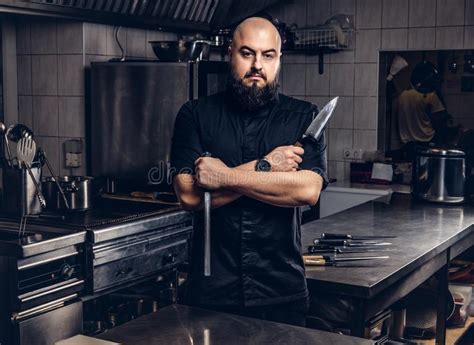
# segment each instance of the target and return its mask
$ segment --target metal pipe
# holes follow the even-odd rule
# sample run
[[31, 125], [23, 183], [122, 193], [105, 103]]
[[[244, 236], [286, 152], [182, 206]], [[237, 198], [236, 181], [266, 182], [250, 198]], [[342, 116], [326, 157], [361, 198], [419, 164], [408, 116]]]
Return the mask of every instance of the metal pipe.
[[[204, 276], [211, 276], [211, 228], [210, 230], [211, 224], [211, 195], [209, 191], [205, 191], [204, 194]], [[210, 157], [212, 153], [205, 152], [200, 156], [205, 157]]]

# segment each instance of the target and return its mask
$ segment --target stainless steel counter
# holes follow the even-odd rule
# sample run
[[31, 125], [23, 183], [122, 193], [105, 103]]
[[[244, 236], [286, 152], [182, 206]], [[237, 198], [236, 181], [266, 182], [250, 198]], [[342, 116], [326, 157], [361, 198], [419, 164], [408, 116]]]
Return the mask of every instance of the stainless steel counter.
[[146, 345], [150, 344], [203, 345], [224, 344], [229, 345], [256, 344], [260, 345], [269, 344], [276, 345], [280, 344], [351, 345], [357, 345], [374, 344], [374, 342], [364, 339], [346, 336], [277, 323], [210, 311], [181, 305], [171, 305], [160, 310], [155, 313], [149, 314], [127, 323], [102, 334], [98, 338], [120, 343], [124, 345]]
[[[474, 244], [474, 205], [467, 204], [459, 206], [454, 206], [414, 202], [409, 194], [393, 193], [388, 201], [375, 200], [302, 226], [302, 245], [309, 245], [324, 232], [331, 233], [349, 233], [355, 235], [393, 235], [397, 237], [388, 241], [394, 243], [384, 255], [389, 255], [391, 259], [358, 264], [347, 267], [307, 267], [306, 275], [310, 289], [326, 296], [327, 299], [343, 296], [353, 301], [354, 308], [352, 312], [353, 335], [361, 335], [366, 321], [408, 294], [432, 275], [437, 274], [440, 281], [439, 292], [441, 297], [445, 293], [447, 286], [447, 268], [451, 260]], [[439, 312], [445, 312], [445, 299], [439, 298]], [[444, 322], [439, 327], [439, 337], [444, 338]]]

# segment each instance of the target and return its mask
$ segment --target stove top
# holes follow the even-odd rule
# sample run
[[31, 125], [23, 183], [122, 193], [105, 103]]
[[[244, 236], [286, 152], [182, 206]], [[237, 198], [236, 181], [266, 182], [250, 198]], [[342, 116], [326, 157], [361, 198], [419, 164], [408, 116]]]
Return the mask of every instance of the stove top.
[[[36, 216], [29, 216], [26, 224], [44, 227], [59, 227], [65, 230], [93, 230], [113, 225], [122, 224], [130, 221], [142, 219], [181, 210], [180, 206], [175, 205], [141, 202], [125, 200], [121, 200], [103, 199], [101, 203], [88, 210], [80, 211], [48, 211]], [[5, 217], [3, 215], [0, 220], [19, 221], [18, 218]]]
[[[178, 226], [192, 222], [190, 213], [182, 209], [179, 205], [158, 203], [143, 202], [132, 200], [101, 199], [100, 203], [96, 202], [93, 208], [83, 211], [45, 212], [39, 215], [27, 216], [24, 238], [18, 239], [19, 226], [21, 221], [18, 217], [14, 218], [0, 214], [0, 232], [10, 232], [9, 238], [12, 242], [0, 239], [0, 245], [7, 242], [11, 244], [16, 236], [15, 246], [25, 248], [24, 241], [33, 242], [34, 246], [38, 247], [39, 243], [49, 243], [47, 234], [52, 234], [56, 237], [66, 239], [74, 235], [80, 235], [88, 233], [89, 240], [93, 243], [97, 243], [137, 234], [165, 227]], [[39, 232], [43, 236], [34, 236]]]
[[72, 229], [91, 230], [116, 224], [122, 224], [129, 221], [141, 219], [175, 211], [180, 210], [180, 206], [163, 204], [154, 204], [142, 202], [117, 200], [104, 200], [101, 204], [88, 210], [75, 212], [65, 212], [47, 213], [37, 218], [34, 222], [49, 225], [58, 225]]
[[20, 232], [20, 223], [16, 220], [2, 218], [0, 221], [0, 256], [12, 256], [22, 258], [30, 257], [35, 255], [57, 250], [78, 244], [84, 243], [86, 239], [86, 231], [69, 231], [65, 232], [55, 231], [49, 231], [48, 227], [37, 227], [26, 225], [25, 232]]

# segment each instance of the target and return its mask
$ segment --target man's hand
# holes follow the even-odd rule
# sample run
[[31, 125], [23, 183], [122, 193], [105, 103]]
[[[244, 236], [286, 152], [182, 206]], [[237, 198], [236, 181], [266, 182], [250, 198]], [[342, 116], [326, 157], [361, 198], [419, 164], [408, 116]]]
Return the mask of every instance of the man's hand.
[[198, 186], [210, 190], [216, 190], [222, 188], [224, 180], [230, 168], [219, 159], [210, 157], [200, 157], [195, 161], [196, 173], [196, 181]]
[[302, 161], [301, 157], [304, 153], [304, 149], [300, 147], [292, 145], [287, 146], [281, 146], [276, 148], [264, 157], [270, 162], [272, 168], [271, 172], [283, 172], [296, 171], [299, 165]]

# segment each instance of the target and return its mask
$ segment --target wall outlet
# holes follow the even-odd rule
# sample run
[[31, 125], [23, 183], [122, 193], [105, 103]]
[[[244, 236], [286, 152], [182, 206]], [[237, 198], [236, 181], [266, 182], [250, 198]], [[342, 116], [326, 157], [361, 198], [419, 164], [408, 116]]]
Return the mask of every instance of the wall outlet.
[[67, 154], [66, 152], [65, 166], [69, 168], [77, 168], [81, 166], [82, 156], [82, 154], [80, 153], [72, 153], [68, 152]]
[[359, 149], [345, 148], [343, 152], [344, 159], [347, 160], [361, 160], [362, 158], [363, 153], [364, 153], [362, 149]]

